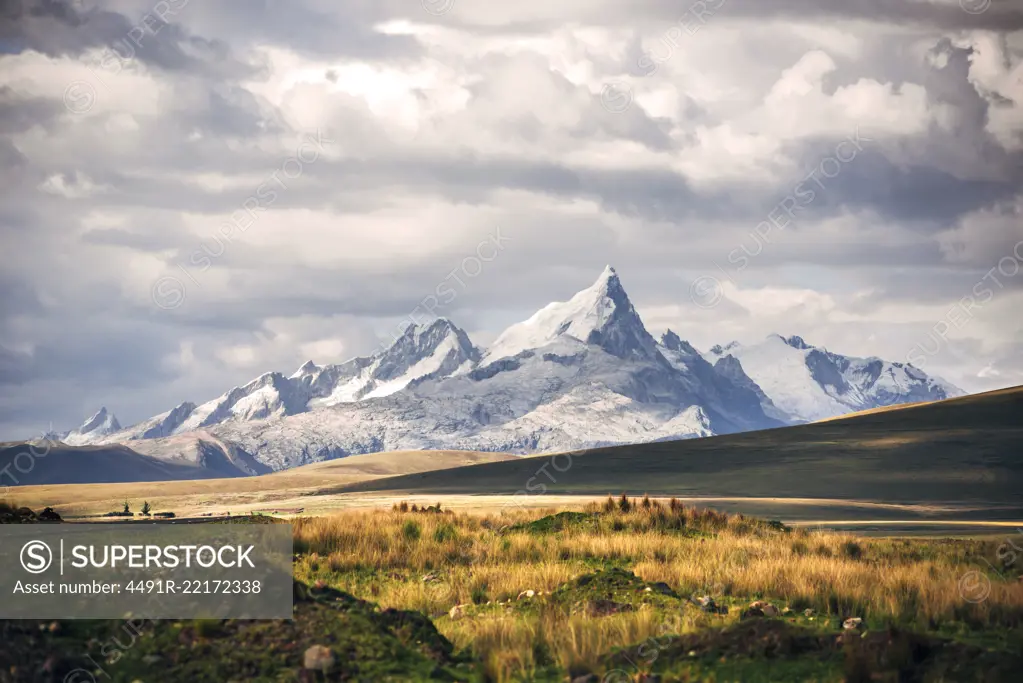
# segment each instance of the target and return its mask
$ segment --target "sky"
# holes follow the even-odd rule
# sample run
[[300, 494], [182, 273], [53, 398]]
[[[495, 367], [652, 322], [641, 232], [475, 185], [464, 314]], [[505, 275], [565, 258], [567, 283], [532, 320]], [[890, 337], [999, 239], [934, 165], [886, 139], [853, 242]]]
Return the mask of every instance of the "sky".
[[5, 0], [0, 12], [0, 440], [73, 428], [103, 405], [127, 425], [188, 401], [203, 402], [270, 370], [290, 374], [309, 358], [321, 364], [372, 353], [410, 321], [447, 316], [482, 346], [550, 301], [568, 299], [612, 264], [651, 333], [672, 329], [699, 348], [781, 332], [840, 353], [909, 362], [972, 392], [1023, 383], [1023, 5], [1005, 0], [560, 0], [215, 0]]

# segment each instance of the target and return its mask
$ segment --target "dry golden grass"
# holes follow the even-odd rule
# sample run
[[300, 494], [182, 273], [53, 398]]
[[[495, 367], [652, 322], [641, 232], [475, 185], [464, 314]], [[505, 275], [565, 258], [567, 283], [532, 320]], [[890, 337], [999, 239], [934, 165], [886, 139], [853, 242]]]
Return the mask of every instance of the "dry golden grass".
[[[295, 520], [296, 550], [302, 554], [298, 575], [320, 580], [388, 607], [418, 610], [438, 618], [437, 627], [460, 647], [470, 647], [485, 661], [487, 671], [497, 681], [534, 670], [537, 653], [544, 652], [566, 669], [593, 670], [598, 656], [613, 647], [639, 642], [662, 632], [667, 618], [675, 634], [722, 623], [721, 618], [688, 611], [668, 616], [644, 609], [597, 619], [551, 610], [522, 611], [515, 597], [527, 590], [548, 593], [578, 576], [601, 567], [626, 566], [647, 582], [665, 582], [680, 595], [707, 594], [742, 602], [761, 597], [800, 610], [810, 607], [827, 616], [860, 616], [876, 623], [896, 623], [926, 630], [955, 624], [977, 629], [1008, 629], [1023, 625], [1023, 582], [993, 581], [986, 600], [970, 602], [959, 584], [981, 557], [994, 558], [994, 547], [979, 541], [871, 539], [807, 530], [787, 530], [749, 517], [724, 515], [679, 505], [673, 510], [657, 503], [624, 511], [591, 503], [587, 518], [579, 517], [554, 534], [514, 526], [543, 516], [535, 511], [507, 511], [487, 514], [366, 511]], [[444, 617], [453, 606], [474, 603], [480, 608], [471, 620]], [[734, 610], [724, 623], [738, 619]]]
[[235, 514], [276, 507], [303, 507], [307, 510], [330, 497], [318, 495], [324, 490], [351, 483], [400, 474], [415, 473], [511, 459], [516, 457], [509, 454], [451, 451], [400, 451], [353, 456], [321, 462], [261, 476], [152, 482], [21, 486], [15, 489], [19, 504], [34, 508], [53, 507], [65, 517], [96, 515], [120, 508], [126, 498], [140, 505], [147, 499], [158, 511], [174, 511], [178, 517], [230, 511]]

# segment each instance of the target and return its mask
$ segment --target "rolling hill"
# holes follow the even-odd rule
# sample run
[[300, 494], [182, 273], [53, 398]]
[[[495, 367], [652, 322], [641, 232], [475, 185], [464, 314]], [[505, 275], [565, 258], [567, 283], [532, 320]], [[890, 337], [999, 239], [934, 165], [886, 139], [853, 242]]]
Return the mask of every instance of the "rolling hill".
[[994, 392], [874, 412], [806, 425], [700, 439], [603, 448], [379, 479], [342, 487], [337, 492], [382, 491], [441, 494], [492, 494], [540, 496], [546, 493], [597, 495], [622, 492], [690, 496], [776, 497], [880, 501], [898, 503], [954, 502], [1014, 506], [1023, 502], [1023, 386]]
[[47, 444], [11, 443], [0, 444], [0, 471], [5, 475], [0, 482], [0, 490], [11, 485], [25, 486], [55, 484], [112, 483], [123, 482], [153, 482], [175, 480], [189, 480], [247, 476], [247, 472], [240, 470], [225, 459], [214, 457], [203, 463], [181, 459], [168, 460], [139, 453], [126, 446], [115, 444], [91, 446], [73, 446], [52, 442]]

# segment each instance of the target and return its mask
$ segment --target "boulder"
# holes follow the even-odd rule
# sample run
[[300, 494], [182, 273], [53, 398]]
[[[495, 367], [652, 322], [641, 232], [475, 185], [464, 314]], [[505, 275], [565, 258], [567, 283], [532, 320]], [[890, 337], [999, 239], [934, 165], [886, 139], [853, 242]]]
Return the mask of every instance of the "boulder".
[[331, 649], [321, 645], [314, 645], [307, 649], [304, 654], [304, 668], [308, 670], [319, 671], [323, 673], [329, 672], [333, 667], [335, 663], [335, 658]]

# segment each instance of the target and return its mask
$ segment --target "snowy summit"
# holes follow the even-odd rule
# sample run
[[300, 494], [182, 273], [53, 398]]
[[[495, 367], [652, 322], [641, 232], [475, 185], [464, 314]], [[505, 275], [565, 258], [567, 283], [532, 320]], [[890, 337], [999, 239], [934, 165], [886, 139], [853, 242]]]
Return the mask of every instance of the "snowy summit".
[[593, 284], [565, 301], [549, 303], [527, 319], [508, 327], [486, 351], [475, 346], [464, 331], [443, 317], [425, 325], [412, 325], [384, 351], [338, 364], [319, 365], [310, 360], [288, 377], [272, 371], [202, 404], [185, 403], [124, 430], [104, 409], [65, 438], [70, 445], [122, 442], [139, 451], [175, 458], [214, 453], [261, 468], [278, 469], [352, 454], [405, 449], [455, 449], [533, 453], [656, 440], [690, 438], [799, 423], [874, 407], [960, 395], [962, 391], [913, 367], [874, 358], [851, 358], [815, 347], [799, 337], [772, 336], [749, 347], [734, 342], [703, 353], [669, 329], [657, 342], [646, 329], [615, 270], [608, 265]]

